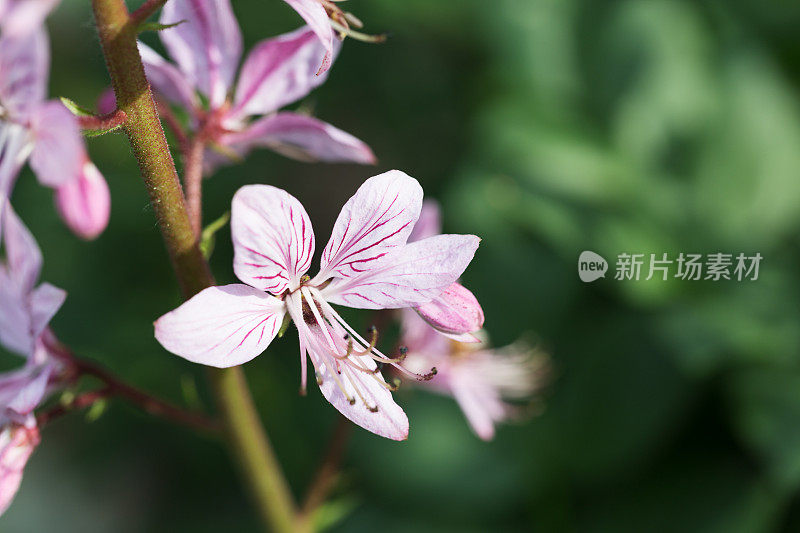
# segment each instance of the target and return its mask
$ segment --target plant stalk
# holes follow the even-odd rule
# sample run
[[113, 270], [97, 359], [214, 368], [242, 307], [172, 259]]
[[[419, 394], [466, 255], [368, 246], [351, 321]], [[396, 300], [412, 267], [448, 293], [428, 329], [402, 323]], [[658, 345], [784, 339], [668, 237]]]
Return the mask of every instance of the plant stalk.
[[[154, 212], [183, 294], [186, 299], [215, 283], [210, 270], [200, 251], [187, 211], [176, 169], [163, 131], [137, 46], [138, 19], [132, 19], [123, 0], [92, 0], [92, 6], [103, 51], [115, 93], [118, 107], [128, 117], [123, 127], [139, 166]], [[209, 373], [229, 443], [266, 527], [280, 533], [297, 531], [295, 504], [259, 418], [241, 368], [210, 369]], [[147, 2], [151, 7], [161, 2]]]

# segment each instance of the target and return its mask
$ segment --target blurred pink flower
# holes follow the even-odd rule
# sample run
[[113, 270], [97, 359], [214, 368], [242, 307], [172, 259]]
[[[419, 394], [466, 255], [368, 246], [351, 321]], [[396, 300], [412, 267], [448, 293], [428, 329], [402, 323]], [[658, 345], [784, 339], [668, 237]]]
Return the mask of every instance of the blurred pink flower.
[[47, 16], [59, 2], [59, 0], [0, 0], [0, 31], [4, 37], [19, 37], [24, 36], [41, 27], [44, 21]]
[[374, 155], [367, 145], [351, 135], [315, 118], [302, 114], [277, 111], [283, 107], [302, 98], [326, 80], [326, 76], [316, 76], [317, 67], [326, 53], [335, 54], [339, 47], [337, 43], [327, 52], [310, 28], [306, 27], [256, 44], [243, 63], [234, 92], [229, 98], [242, 52], [242, 37], [229, 0], [172, 0], [163, 7], [160, 21], [165, 24], [185, 21], [159, 33], [161, 40], [175, 64], [170, 63], [141, 42], [140, 49], [148, 79], [160, 97], [188, 111], [191, 118], [193, 130], [211, 145], [206, 157], [207, 171], [218, 165], [243, 157], [255, 147], [267, 147], [284, 155], [298, 159], [337, 162], [375, 163]]
[[7, 423], [0, 428], [0, 516], [4, 513], [10, 505], [18, 490], [22, 479], [23, 471], [31, 454], [40, 441], [39, 432], [35, 424], [31, 426], [11, 423]]
[[[458, 283], [454, 283], [431, 301], [414, 308], [417, 312], [427, 323], [445, 336], [461, 342], [479, 342], [479, 339], [471, 334], [483, 328], [484, 318], [484, 313], [479, 303], [471, 291]], [[409, 237], [409, 243], [442, 233], [439, 206], [435, 201], [427, 201], [423, 204], [419, 219]]]
[[245, 283], [208, 288], [155, 322], [155, 336], [166, 349], [191, 361], [222, 368], [245, 363], [263, 352], [280, 330], [285, 319], [293, 321], [299, 333], [301, 364], [301, 389], [306, 387], [306, 355], [311, 359], [323, 396], [348, 418], [376, 434], [400, 441], [408, 436], [408, 421], [404, 412], [394, 402], [390, 393], [393, 388], [384, 381], [375, 362], [384, 363], [422, 380], [430, 376], [409, 373], [398, 359], [389, 358], [376, 348], [377, 331], [368, 342], [351, 328], [330, 304], [366, 309], [386, 309], [412, 307], [430, 301], [456, 280], [470, 262], [480, 241], [473, 235], [439, 235], [408, 244], [407, 239], [420, 213], [423, 193], [418, 181], [395, 169], [367, 180], [343, 207], [321, 257], [321, 270], [313, 279], [306, 275], [314, 255], [315, 241], [310, 219], [300, 202], [281, 189], [262, 184], [242, 187], [233, 198], [231, 226], [235, 254], [233, 271]]
[[437, 367], [437, 374], [430, 380], [419, 384], [429, 390], [452, 397], [456, 400], [475, 434], [483, 440], [490, 440], [494, 437], [496, 424], [516, 416], [520, 412], [520, 408], [507, 400], [520, 401], [530, 400], [531, 396], [545, 384], [548, 372], [547, 358], [523, 343], [518, 343], [501, 349], [489, 349], [475, 343], [464, 343], [451, 340], [437, 333], [412, 310], [402, 310], [402, 340], [408, 351], [404, 365], [412, 371], [433, 366]]
[[[30, 165], [43, 185], [57, 189], [64, 187], [71, 189], [80, 188], [87, 178], [86, 174], [88, 157], [77, 119], [58, 100], [45, 100], [49, 65], [48, 38], [42, 27], [19, 37], [0, 35], [0, 198], [9, 197], [20, 168], [29, 159]], [[59, 207], [65, 222], [75, 233], [85, 238], [99, 234], [107, 222], [110, 206], [109, 201], [97, 201], [98, 195], [92, 195], [73, 205]], [[95, 170], [94, 177], [95, 189], [99, 189], [98, 180], [104, 182], [103, 177]], [[84, 231], [88, 225], [93, 226], [91, 232]], [[77, 194], [70, 197], [78, 200]]]
[[46, 283], [36, 285], [41, 271], [42, 257], [38, 245], [6, 200], [0, 202], [0, 240], [5, 252], [5, 260], [0, 263], [0, 345], [26, 359], [25, 365], [16, 370], [0, 374], [0, 515], [7, 508], [18, 489], [24, 467], [30, 454], [40, 440], [33, 412], [49, 393], [59, 387], [66, 375], [64, 363], [52, 356], [49, 347], [57, 343], [47, 324], [63, 303], [66, 292]]

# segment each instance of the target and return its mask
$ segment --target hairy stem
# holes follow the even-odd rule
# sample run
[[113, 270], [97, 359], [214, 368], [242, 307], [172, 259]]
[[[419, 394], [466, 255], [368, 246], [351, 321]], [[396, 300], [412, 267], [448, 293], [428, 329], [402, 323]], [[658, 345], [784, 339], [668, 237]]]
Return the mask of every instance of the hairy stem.
[[[161, 231], [183, 294], [187, 298], [214, 283], [208, 266], [199, 249], [196, 236], [189, 219], [176, 170], [157, 112], [155, 102], [146, 78], [136, 42], [139, 20], [131, 18], [123, 0], [91, 0], [101, 43], [119, 108], [129, 116], [123, 127], [139, 165]], [[225, 369], [211, 369], [209, 373], [226, 429], [229, 442], [266, 526], [277, 532], [297, 532], [295, 506], [276, 458], [263, 429], [241, 368]], [[159, 6], [160, 2], [147, 2], [151, 6]]]
[[205, 148], [205, 143], [200, 135], [195, 135], [191, 140], [184, 155], [184, 190], [187, 202], [187, 208], [190, 220], [195, 234], [199, 236], [202, 230], [202, 200], [203, 156]]

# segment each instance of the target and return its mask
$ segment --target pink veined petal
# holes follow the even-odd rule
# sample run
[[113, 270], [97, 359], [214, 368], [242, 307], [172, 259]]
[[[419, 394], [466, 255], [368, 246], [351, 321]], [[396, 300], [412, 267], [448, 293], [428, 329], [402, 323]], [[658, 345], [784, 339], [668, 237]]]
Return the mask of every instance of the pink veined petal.
[[[244, 62], [238, 81], [233, 108], [229, 113], [230, 117], [236, 120], [252, 115], [268, 114], [302, 98], [326, 80], [326, 75], [317, 76], [316, 73], [326, 52], [314, 33], [307, 26], [290, 33], [262, 41], [253, 48]], [[337, 39], [336, 53], [340, 47]]]
[[306, 273], [311, 263], [315, 247], [315, 240], [310, 220], [302, 204], [295, 198], [281, 189], [266, 185], [251, 185], [240, 188], [234, 196], [232, 203], [231, 228], [234, 251], [234, 272], [241, 281], [259, 289], [279, 295], [288, 289], [293, 290], [299, 286], [301, 276]]
[[326, 51], [316, 75], [320, 75], [329, 69], [334, 55], [334, 34], [327, 14], [324, 8], [318, 0], [285, 0], [303, 19], [317, 36]]
[[309, 116], [288, 112], [281, 112], [255, 121], [242, 131], [224, 135], [219, 142], [243, 157], [254, 147], [266, 147], [287, 157], [308, 162], [318, 161], [331, 163], [338, 162], [349, 162], [363, 164], [374, 164], [376, 160], [374, 154], [366, 144], [355, 137], [329, 124]]
[[48, 14], [55, 6], [59, 0], [0, 0], [0, 29], [3, 35], [16, 38], [28, 35], [32, 32], [40, 28]]
[[455, 336], [455, 340], [462, 340], [462, 342], [477, 342], [473, 335], [464, 336], [482, 328], [484, 321], [484, 313], [478, 301], [470, 291], [458, 283], [453, 283], [434, 299], [415, 308], [421, 317], [431, 326], [442, 333]]
[[87, 160], [83, 163], [83, 170], [80, 175], [65, 183], [56, 189], [56, 207], [61, 217], [70, 229], [78, 236], [84, 239], [89, 240], [96, 238], [106, 227], [109, 221], [111, 200], [108, 186], [105, 180], [93, 163]]
[[41, 251], [33, 236], [8, 202], [2, 210], [2, 215], [0, 222], [2, 229], [2, 241], [5, 249], [7, 274], [9, 278], [8, 282], [14, 285], [19, 294], [26, 295], [32, 290], [40, 274], [42, 263], [42, 256]]
[[[166, 100], [179, 106], [188, 111], [193, 111], [197, 106], [197, 97], [191, 81], [186, 76], [172, 64], [168, 62], [155, 51], [140, 41], [138, 45], [147, 78], [154, 90]], [[117, 108], [115, 104], [109, 112]]]
[[42, 283], [31, 292], [29, 296], [30, 316], [30, 334], [32, 339], [37, 339], [48, 325], [51, 320], [63, 304], [66, 298], [66, 291], [47, 283]]
[[423, 193], [420, 185], [415, 179], [398, 170], [392, 170], [368, 179], [345, 204], [335, 223], [331, 237], [321, 255], [321, 269], [315, 280], [320, 283], [331, 277], [346, 278], [361, 276], [370, 271], [388, 254], [404, 245], [420, 213]]
[[408, 242], [415, 242], [441, 233], [441, 220], [439, 204], [433, 200], [424, 200], [420, 215], [408, 239]]
[[[395, 440], [404, 440], [408, 438], [409, 425], [407, 415], [394, 401], [390, 391], [382, 385], [383, 379], [381, 375], [364, 372], [344, 363], [337, 364], [327, 340], [318, 325], [310, 326], [305, 322], [297, 300], [289, 298], [295, 305], [289, 304], [289, 311], [298, 330], [301, 351], [305, 347], [315, 369], [323, 396], [348, 419], [362, 427], [380, 436]], [[347, 353], [347, 345], [344, 339], [344, 329], [334, 329], [330, 334], [338, 353]], [[349, 359], [355, 364], [371, 371], [377, 367], [375, 363], [370, 357], [359, 357], [351, 355]], [[367, 406], [367, 402], [372, 407], [378, 409], [370, 410]]]
[[164, 5], [160, 19], [160, 23], [167, 24], [185, 21], [177, 26], [159, 32], [160, 37], [170, 55], [193, 86], [209, 98], [211, 107], [216, 109], [224, 103], [228, 91], [232, 86], [242, 49], [242, 36], [229, 0], [171, 0]]
[[49, 62], [49, 44], [46, 32], [43, 28], [38, 28], [34, 31], [17, 37], [4, 35], [0, 39], [0, 105], [8, 110], [14, 120], [26, 120], [29, 113], [43, 101], [46, 97]]
[[29, 156], [32, 145], [28, 130], [21, 125], [10, 122], [0, 121], [0, 216], [2, 212], [4, 199], [10, 197], [12, 189], [21, 168]]
[[51, 187], [57, 187], [79, 176], [82, 171], [83, 163], [87, 157], [83, 140], [77, 120], [72, 114], [62, 103], [52, 100], [40, 105], [32, 112], [31, 127], [34, 138], [34, 145], [30, 161], [31, 166], [42, 184]]
[[455, 377], [451, 381], [451, 389], [453, 396], [467, 419], [474, 433], [483, 440], [487, 441], [492, 440], [495, 434], [495, 419], [492, 415], [492, 408], [496, 409], [501, 400], [489, 390], [484, 390], [480, 384]]
[[329, 302], [356, 308], [371, 309], [414, 307], [430, 301], [458, 279], [472, 259], [480, 241], [478, 237], [471, 235], [440, 235], [408, 244], [379, 259], [371, 269], [356, 277], [334, 280], [321, 291]]
[[10, 505], [20, 486], [24, 468], [31, 454], [40, 441], [39, 433], [37, 428], [14, 424], [7, 424], [0, 432], [0, 516], [4, 513]]
[[155, 322], [155, 337], [165, 349], [192, 362], [222, 368], [235, 366], [248, 362], [263, 352], [278, 333], [285, 311], [281, 301], [263, 292], [243, 284], [233, 284], [205, 289], [173, 311], [164, 315]]

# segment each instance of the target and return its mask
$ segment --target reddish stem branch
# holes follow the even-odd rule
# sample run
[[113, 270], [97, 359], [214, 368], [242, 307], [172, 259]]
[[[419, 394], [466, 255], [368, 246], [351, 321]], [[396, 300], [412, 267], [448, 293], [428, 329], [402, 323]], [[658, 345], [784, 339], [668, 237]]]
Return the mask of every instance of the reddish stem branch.
[[127, 119], [127, 114], [123, 111], [118, 109], [110, 113], [103, 115], [96, 116], [94, 115], [77, 117], [81, 128], [87, 130], [107, 130], [121, 126]]
[[179, 150], [182, 155], [188, 152], [189, 140], [180, 122], [172, 111], [169, 106], [160, 100], [156, 100], [156, 102], [158, 113], [173, 133], [178, 143]]
[[125, 399], [145, 412], [154, 416], [165, 418], [187, 426], [202, 432], [216, 432], [221, 429], [218, 423], [203, 414], [186, 410], [154, 397], [145, 392], [122, 381], [105, 369], [88, 360], [73, 358], [72, 363], [80, 373], [94, 376], [103, 382], [111, 394]]
[[338, 420], [330, 439], [327, 452], [316, 473], [307, 491], [300, 513], [300, 519], [306, 521], [311, 519], [314, 511], [325, 502], [338, 477], [340, 464], [352, 429], [352, 423], [342, 416], [338, 416]]
[[79, 410], [90, 406], [99, 401], [108, 397], [111, 393], [110, 387], [105, 387], [101, 389], [83, 393], [77, 396], [68, 404], [60, 404], [55, 406], [48, 410], [40, 412], [36, 416], [37, 426], [42, 427], [53, 420], [62, 416], [74, 410]]
[[167, 0], [147, 0], [129, 16], [132, 21], [137, 24], [144, 22], [166, 3]]

